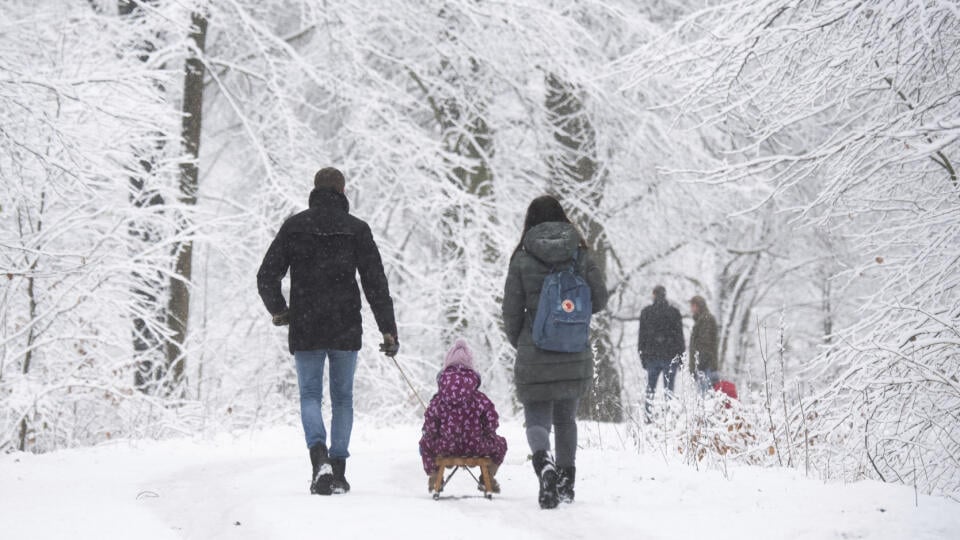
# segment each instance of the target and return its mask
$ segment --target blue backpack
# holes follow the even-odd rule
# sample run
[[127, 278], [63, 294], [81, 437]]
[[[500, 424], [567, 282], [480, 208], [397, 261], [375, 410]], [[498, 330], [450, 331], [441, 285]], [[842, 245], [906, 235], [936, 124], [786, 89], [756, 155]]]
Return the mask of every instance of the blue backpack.
[[567, 268], [557, 271], [553, 269], [544, 279], [540, 294], [536, 316], [533, 323], [532, 334], [534, 344], [540, 349], [557, 352], [582, 352], [589, 347], [589, 329], [592, 312], [591, 290], [584, 278], [577, 274], [575, 269], [577, 258], [575, 254], [571, 265]]

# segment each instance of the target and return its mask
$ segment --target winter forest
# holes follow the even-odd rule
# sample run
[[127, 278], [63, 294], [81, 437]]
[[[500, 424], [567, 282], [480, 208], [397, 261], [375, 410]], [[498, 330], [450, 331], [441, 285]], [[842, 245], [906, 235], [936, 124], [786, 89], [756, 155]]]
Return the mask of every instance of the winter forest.
[[[256, 273], [267, 247], [284, 219], [306, 208], [316, 169], [333, 165], [344, 172], [351, 212], [369, 223], [384, 262], [397, 313], [400, 365], [421, 397], [430, 398], [445, 350], [460, 335], [473, 345], [484, 388], [505, 419], [519, 419], [513, 381], [515, 351], [503, 334], [500, 308], [506, 273], [530, 200], [547, 192], [559, 198], [604, 270], [610, 295], [608, 309], [593, 318], [595, 381], [578, 414], [583, 422], [615, 423], [637, 452], [668, 454], [698, 469], [722, 470], [731, 464], [792, 468], [822, 481], [878, 480], [960, 501], [960, 7], [955, 0], [456, 0], [379, 2], [306, 0], [4, 0], [0, 13], [0, 453], [44, 453], [123, 439], [148, 440], [299, 424], [297, 380], [284, 329], [275, 328], [257, 293]], [[637, 356], [637, 318], [659, 283], [691, 327], [688, 299], [703, 296], [719, 324], [720, 372], [739, 387], [740, 403], [729, 410], [699, 396], [687, 374], [659, 422], [642, 423], [645, 375]], [[381, 336], [367, 306], [355, 385], [357, 425], [418, 424], [424, 411], [394, 364], [376, 351]]]

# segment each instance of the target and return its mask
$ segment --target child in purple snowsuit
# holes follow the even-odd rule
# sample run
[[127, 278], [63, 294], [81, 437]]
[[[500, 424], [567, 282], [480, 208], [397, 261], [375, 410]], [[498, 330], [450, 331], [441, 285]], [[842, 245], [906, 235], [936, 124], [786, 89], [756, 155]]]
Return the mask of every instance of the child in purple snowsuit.
[[[499, 417], [492, 402], [479, 390], [480, 376], [473, 368], [472, 353], [465, 340], [459, 338], [446, 355], [443, 369], [438, 376], [438, 391], [431, 400], [426, 412], [419, 446], [425, 472], [433, 478], [437, 471], [434, 458], [441, 456], [489, 457], [493, 463], [489, 473], [494, 476], [498, 467], [503, 461], [507, 448], [506, 438], [495, 434], [499, 424]], [[491, 478], [497, 492], [495, 480]]]

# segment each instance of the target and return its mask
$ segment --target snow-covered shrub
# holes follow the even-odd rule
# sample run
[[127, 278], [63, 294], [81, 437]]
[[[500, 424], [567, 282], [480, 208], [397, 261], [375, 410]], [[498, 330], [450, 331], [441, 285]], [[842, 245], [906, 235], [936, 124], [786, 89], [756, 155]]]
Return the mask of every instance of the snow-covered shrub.
[[673, 397], [668, 399], [662, 389], [657, 390], [648, 423], [645, 416], [643, 402], [633, 403], [629, 415], [630, 433], [639, 452], [660, 452], [666, 459], [677, 459], [699, 468], [722, 469], [729, 463], [756, 465], [765, 463], [773, 454], [767, 451], [772, 445], [772, 433], [764, 423], [762, 401], [755, 395], [746, 400], [734, 400], [719, 392], [711, 389], [701, 394], [696, 382], [686, 373], [679, 373]]
[[744, 416], [741, 403], [716, 394], [711, 390], [702, 401], [702, 407], [687, 419], [686, 434], [677, 449], [678, 453], [692, 460], [702, 463], [709, 454], [714, 460], [729, 457], [741, 460], [746, 463], [754, 463], [758, 461], [755, 453], [757, 437], [755, 433], [756, 427]]

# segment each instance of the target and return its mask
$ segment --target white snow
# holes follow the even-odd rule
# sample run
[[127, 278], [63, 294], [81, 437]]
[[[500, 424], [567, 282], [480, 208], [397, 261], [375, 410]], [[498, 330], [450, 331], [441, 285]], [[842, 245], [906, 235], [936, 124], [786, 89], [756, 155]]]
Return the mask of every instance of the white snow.
[[429, 496], [417, 453], [418, 425], [378, 429], [358, 417], [347, 475], [354, 489], [347, 495], [324, 497], [308, 494], [309, 461], [298, 426], [206, 439], [124, 442], [42, 455], [16, 454], [0, 456], [0, 533], [5, 539], [218, 538], [244, 539], [325, 538], [503, 538], [707, 538], [716, 539], [785, 538], [852, 538], [891, 539], [956, 538], [960, 532], [960, 504], [951, 500], [915, 494], [913, 488], [870, 481], [846, 485], [805, 478], [800, 470], [732, 467], [725, 478], [719, 471], [700, 471], [661, 455], [636, 453], [618, 427], [582, 424], [576, 502], [549, 512], [537, 508], [536, 487], [521, 426], [512, 422], [501, 429], [511, 446], [499, 476], [503, 494], [486, 501], [466, 473], [458, 473], [445, 490], [446, 499], [436, 502]]

